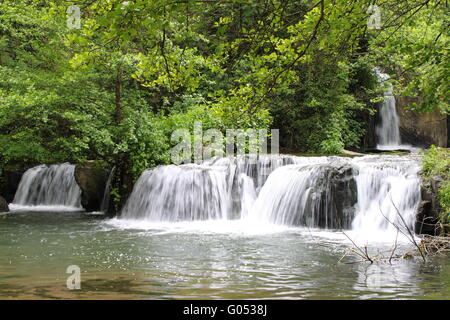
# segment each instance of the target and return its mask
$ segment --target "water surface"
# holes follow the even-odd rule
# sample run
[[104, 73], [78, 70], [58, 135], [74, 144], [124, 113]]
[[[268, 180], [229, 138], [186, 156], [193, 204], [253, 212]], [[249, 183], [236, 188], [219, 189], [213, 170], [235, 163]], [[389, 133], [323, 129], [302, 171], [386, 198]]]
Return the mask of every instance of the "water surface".
[[[246, 225], [239, 221], [226, 221], [158, 224], [113, 220], [102, 220], [81, 212], [15, 212], [0, 217], [0, 299], [207, 299], [375, 299], [379, 298], [410, 299], [450, 299], [450, 256], [434, 257], [424, 264], [417, 256], [410, 259], [396, 259], [391, 263], [362, 263], [346, 264], [338, 262], [346, 250], [352, 246], [342, 233], [309, 229], [279, 227], [272, 225]], [[68, 290], [66, 286], [68, 265], [78, 265], [81, 270], [81, 290]], [[392, 242], [376, 242], [372, 239], [368, 246], [372, 253], [389, 254]], [[398, 252], [403, 253], [414, 249], [406, 242], [400, 244]], [[344, 261], [357, 260], [349, 256]]]

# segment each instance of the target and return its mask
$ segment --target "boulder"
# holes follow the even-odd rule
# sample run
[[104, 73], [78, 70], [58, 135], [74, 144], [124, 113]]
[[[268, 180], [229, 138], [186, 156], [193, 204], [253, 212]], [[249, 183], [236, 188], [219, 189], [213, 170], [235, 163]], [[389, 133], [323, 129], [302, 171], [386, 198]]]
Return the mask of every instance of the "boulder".
[[12, 170], [5, 170], [2, 175], [0, 181], [1, 179], [0, 188], [0, 193], [8, 203], [14, 202], [13, 201], [14, 197], [17, 190], [23, 174], [26, 170], [16, 169]]
[[9, 209], [8, 204], [5, 199], [1, 196], [0, 197], [0, 213], [7, 212], [9, 212]]
[[75, 179], [77, 183], [82, 191], [81, 202], [82, 205], [86, 211], [99, 211], [101, 206], [107, 181], [108, 177], [108, 171], [105, 169], [100, 167], [93, 161], [89, 161], [82, 165], [76, 165], [75, 170]]
[[418, 234], [439, 235], [440, 231], [439, 219], [439, 215], [441, 208], [437, 196], [439, 188], [440, 181], [437, 179], [431, 179], [428, 181], [423, 181], [421, 185], [421, 196], [422, 200], [417, 209], [416, 215], [416, 219], [415, 232]]
[[314, 221], [314, 227], [337, 229], [347, 229], [351, 227], [351, 223], [355, 215], [355, 205], [357, 202], [357, 189], [356, 182], [354, 178], [355, 174], [353, 167], [347, 164], [335, 164], [331, 165], [321, 165], [320, 172], [307, 202], [303, 215], [299, 224], [302, 225], [311, 226], [311, 221]]

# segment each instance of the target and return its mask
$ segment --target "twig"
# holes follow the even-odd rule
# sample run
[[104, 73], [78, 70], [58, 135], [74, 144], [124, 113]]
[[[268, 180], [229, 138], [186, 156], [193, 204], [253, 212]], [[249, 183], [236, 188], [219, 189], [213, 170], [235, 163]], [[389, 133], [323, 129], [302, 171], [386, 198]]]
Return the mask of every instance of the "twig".
[[397, 229], [396, 237], [393, 249], [390, 256], [389, 261], [390, 264], [396, 249], [397, 249], [397, 242], [398, 238], [399, 230]]
[[420, 255], [421, 255], [424, 262], [426, 262], [426, 259], [420, 247], [415, 240], [415, 238], [411, 230], [407, 225], [404, 219], [399, 210], [393, 202], [391, 194], [389, 192], [389, 197], [396, 211], [409, 234], [412, 242], [416, 247], [419, 251]]
[[353, 250], [351, 250], [355, 253], [368, 260], [365, 261], [370, 261], [370, 263], [373, 263], [373, 261], [368, 254], [367, 250], [367, 246], [365, 246], [365, 251], [364, 251], [346, 234], [343, 230], [342, 232], [352, 243], [358, 250], [359, 251]]

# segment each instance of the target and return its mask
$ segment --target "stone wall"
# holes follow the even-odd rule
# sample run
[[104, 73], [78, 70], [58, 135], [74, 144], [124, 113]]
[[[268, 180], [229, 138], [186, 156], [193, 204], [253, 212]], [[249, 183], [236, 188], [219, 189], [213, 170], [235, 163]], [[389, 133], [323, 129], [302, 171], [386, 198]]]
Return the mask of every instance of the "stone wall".
[[442, 147], [447, 147], [448, 143], [448, 124], [447, 115], [441, 114], [438, 110], [430, 113], [419, 113], [409, 110], [408, 107], [412, 102], [418, 102], [418, 99], [406, 97], [400, 97], [396, 99], [397, 108], [400, 118], [400, 131], [402, 143], [410, 144], [421, 147], [427, 148], [433, 144]]

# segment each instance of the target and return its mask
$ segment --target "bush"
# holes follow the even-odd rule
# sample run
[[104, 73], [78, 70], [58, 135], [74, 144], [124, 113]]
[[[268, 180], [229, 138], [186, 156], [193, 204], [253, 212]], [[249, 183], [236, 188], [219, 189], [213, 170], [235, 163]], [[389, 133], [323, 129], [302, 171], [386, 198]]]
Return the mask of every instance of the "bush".
[[439, 186], [438, 197], [439, 202], [442, 208], [442, 211], [440, 216], [442, 224], [448, 224], [450, 221], [450, 150], [433, 146], [423, 156], [423, 165], [422, 174], [425, 179], [435, 178], [441, 181]]

